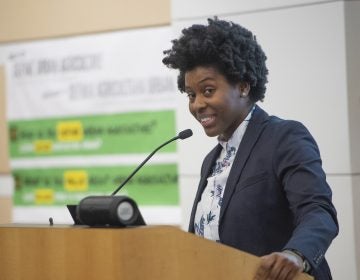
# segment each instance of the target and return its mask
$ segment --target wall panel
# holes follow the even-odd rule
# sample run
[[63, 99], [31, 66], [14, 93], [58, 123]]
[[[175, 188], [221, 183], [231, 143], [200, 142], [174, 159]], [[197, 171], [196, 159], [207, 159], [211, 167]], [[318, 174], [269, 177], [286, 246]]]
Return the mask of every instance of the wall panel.
[[360, 212], [360, 149], [359, 145], [360, 141], [360, 128], [359, 124], [360, 116], [360, 81], [359, 77], [360, 69], [360, 58], [359, 54], [360, 44], [360, 34], [359, 30], [360, 26], [360, 20], [359, 16], [360, 12], [360, 1], [347, 1], [345, 5], [346, 42], [347, 60], [347, 68], [348, 94], [349, 106], [348, 104], [349, 126], [351, 157], [352, 193], [355, 230], [356, 239], [355, 244], [357, 260], [357, 267], [360, 267], [360, 220], [359, 218]]
[[150, 1], [142, 0], [135, 1], [99, 0], [91, 1], [81, 0], [73, 1], [69, 0], [59, 1], [37, 0], [32, 1], [20, 0], [2, 0], [0, 3], [0, 42], [36, 39], [60, 36], [67, 36], [79, 34], [100, 32], [104, 31], [160, 25], [166, 25], [170, 23], [170, 4], [169, 0], [154, 0]]
[[0, 174], [5, 174], [10, 173], [10, 168], [8, 156], [8, 137], [6, 119], [6, 109], [5, 86], [5, 74], [4, 67], [0, 65]]
[[333, 195], [333, 202], [336, 208], [339, 222], [339, 235], [335, 238], [326, 255], [333, 274], [333, 279], [338, 279], [357, 280], [357, 264], [355, 243], [356, 235], [354, 223], [352, 196], [352, 188], [353, 180], [352, 176], [329, 176], [328, 181], [332, 187]]
[[12, 215], [11, 211], [12, 207], [12, 202], [13, 182], [12, 178], [10, 174], [10, 166], [8, 156], [8, 137], [6, 121], [6, 108], [5, 89], [4, 68], [0, 64], [0, 223], [10, 223]]
[[282, 0], [275, 0], [271, 1], [265, 0], [255, 0], [251, 1], [245, 0], [225, 0], [221, 1], [213, 0], [198, 0], [194, 6], [195, 2], [190, 0], [174, 0], [172, 3], [172, 18], [175, 20], [181, 20], [206, 16], [223, 15], [228, 15], [263, 12], [267, 10], [270, 10], [286, 8], [297, 8], [302, 6], [329, 2], [336, 2], [333, 0], [294, 0], [290, 1]]

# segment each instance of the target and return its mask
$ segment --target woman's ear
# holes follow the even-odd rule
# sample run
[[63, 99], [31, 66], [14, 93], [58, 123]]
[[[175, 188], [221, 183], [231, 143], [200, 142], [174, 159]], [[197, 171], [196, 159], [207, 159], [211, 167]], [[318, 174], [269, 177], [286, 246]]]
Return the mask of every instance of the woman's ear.
[[239, 84], [240, 96], [242, 97], [246, 97], [248, 96], [250, 91], [250, 87], [249, 83], [245, 82], [240, 82]]

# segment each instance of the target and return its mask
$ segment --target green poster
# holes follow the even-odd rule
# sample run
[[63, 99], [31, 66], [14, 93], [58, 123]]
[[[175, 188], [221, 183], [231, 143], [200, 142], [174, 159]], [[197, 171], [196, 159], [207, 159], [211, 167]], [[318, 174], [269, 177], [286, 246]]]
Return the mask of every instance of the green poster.
[[[149, 153], [162, 143], [175, 136], [175, 112], [171, 110], [162, 111], [134, 112], [110, 115], [99, 115], [33, 120], [22, 120], [9, 122], [10, 152], [11, 158], [37, 157], [75, 155], [98, 155], [144, 153]], [[175, 152], [177, 145], [170, 144], [158, 152]]]
[[[110, 195], [127, 177], [137, 166], [103, 166], [105, 167], [65, 168], [57, 168], [17, 169], [13, 171], [16, 189], [14, 197], [15, 206], [37, 205], [41, 206], [50, 205], [55, 205], [76, 204], [84, 197], [90, 195]], [[126, 195], [132, 198], [140, 205], [178, 205], [179, 200], [177, 176], [177, 164], [150, 164], [143, 167], [123, 188], [118, 194]]]

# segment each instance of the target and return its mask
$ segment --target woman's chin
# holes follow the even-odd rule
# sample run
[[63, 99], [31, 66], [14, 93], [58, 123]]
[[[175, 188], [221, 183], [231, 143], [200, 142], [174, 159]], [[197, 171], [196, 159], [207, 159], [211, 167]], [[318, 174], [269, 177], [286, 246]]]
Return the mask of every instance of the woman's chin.
[[204, 129], [205, 132], [208, 137], [215, 137], [219, 135], [219, 132], [215, 130], [211, 129]]

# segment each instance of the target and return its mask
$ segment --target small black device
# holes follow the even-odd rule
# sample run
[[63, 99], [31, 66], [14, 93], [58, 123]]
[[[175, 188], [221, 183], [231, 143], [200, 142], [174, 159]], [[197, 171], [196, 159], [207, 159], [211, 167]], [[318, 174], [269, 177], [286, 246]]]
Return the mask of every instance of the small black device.
[[159, 149], [173, 141], [179, 139], [183, 140], [193, 135], [191, 129], [187, 129], [182, 131], [176, 136], [167, 141], [155, 149], [118, 187], [110, 196], [89, 196], [82, 199], [78, 205], [66, 205], [74, 221], [74, 225], [105, 226], [114, 226], [121, 227], [145, 225], [145, 222], [141, 214], [135, 201], [129, 197], [123, 196], [114, 196], [138, 171]]

